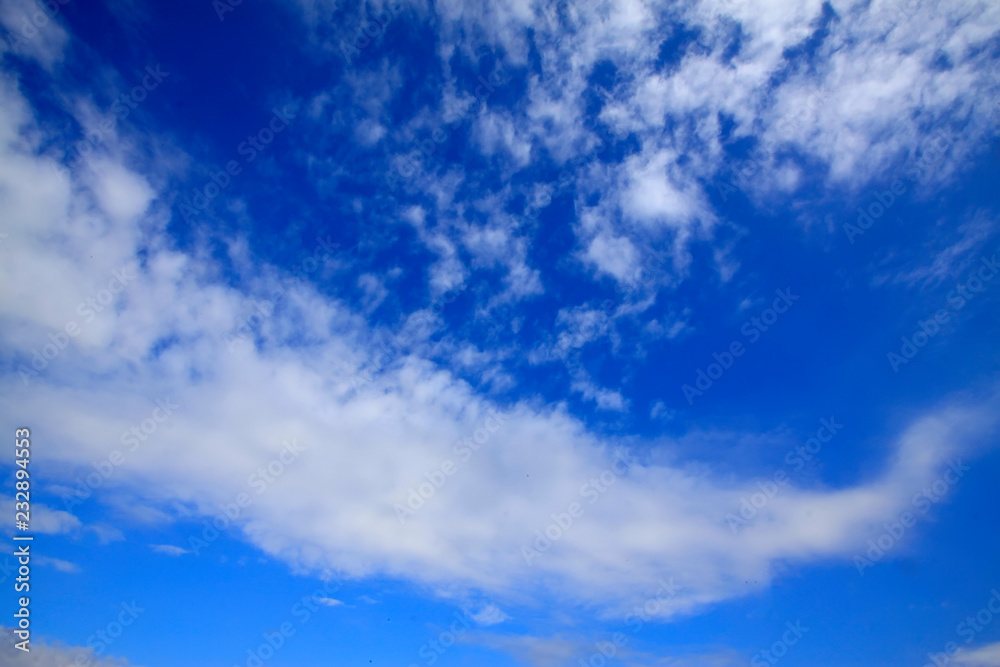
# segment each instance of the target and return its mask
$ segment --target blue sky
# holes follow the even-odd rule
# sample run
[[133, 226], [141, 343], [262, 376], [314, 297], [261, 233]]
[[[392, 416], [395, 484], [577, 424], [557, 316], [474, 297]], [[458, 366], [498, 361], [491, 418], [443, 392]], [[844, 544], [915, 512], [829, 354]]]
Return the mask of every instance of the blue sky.
[[[194, 2], [11, 0], [0, 6], [0, 362], [4, 427], [32, 429], [32, 654], [2, 644], [3, 665], [171, 665], [639, 665], [1000, 665], [1000, 541], [993, 520], [998, 454], [1000, 247], [995, 184], [1000, 164], [1000, 6], [987, 2], [695, 2], [496, 3]], [[6, 637], [16, 605], [10, 556], [0, 556]], [[13, 455], [3, 461], [5, 508], [14, 516]]]

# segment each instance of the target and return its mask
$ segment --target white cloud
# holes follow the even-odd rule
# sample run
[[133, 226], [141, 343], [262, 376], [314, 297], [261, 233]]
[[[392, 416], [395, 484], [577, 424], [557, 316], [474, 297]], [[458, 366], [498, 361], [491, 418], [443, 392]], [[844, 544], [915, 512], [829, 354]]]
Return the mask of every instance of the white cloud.
[[596, 402], [598, 409], [622, 412], [628, 412], [628, 402], [620, 392], [605, 388], [592, 381], [588, 374], [580, 369], [574, 369], [573, 378], [570, 385], [570, 390], [581, 394], [585, 400]]
[[472, 613], [471, 618], [480, 625], [489, 626], [499, 624], [509, 619], [509, 616], [494, 604], [489, 604], [482, 607], [478, 612]]
[[1000, 667], [1000, 642], [996, 642], [973, 650], [963, 650], [953, 657], [954, 662], [961, 665], [967, 665], [970, 667]]
[[509, 157], [517, 168], [525, 167], [529, 162], [531, 157], [531, 145], [530, 140], [526, 140], [519, 132], [514, 120], [507, 114], [499, 112], [492, 112], [484, 108], [480, 112], [476, 122], [476, 135], [484, 155], [492, 156], [501, 153]]
[[331, 598], [325, 597], [316, 597], [315, 600], [324, 606], [333, 607], [345, 605], [342, 601]]
[[120, 529], [110, 526], [97, 524], [88, 526], [85, 529], [95, 533], [100, 544], [108, 544], [115, 541], [124, 541], [124, 535]]
[[469, 637], [466, 641], [483, 645], [495, 650], [503, 651], [511, 655], [518, 663], [532, 665], [539, 667], [558, 667], [569, 663], [575, 658], [586, 656], [593, 650], [593, 643], [582, 639], [570, 639], [558, 635], [551, 637], [539, 637], [524, 635], [503, 635], [488, 633], [479, 633]]
[[77, 573], [81, 571], [81, 569], [77, 564], [56, 558], [41, 556], [35, 556], [35, 562], [41, 565], [51, 567], [63, 573]]
[[[835, 17], [824, 19], [825, 3], [781, 1], [759, 6], [725, 0], [707, 0], [680, 8], [666, 7], [659, 2], [623, 1], [574, 6], [558, 15], [542, 6], [503, 4], [484, 10], [449, 2], [435, 4], [442, 31], [442, 58], [501, 42], [513, 67], [523, 60], [529, 23], [541, 71], [529, 77], [521, 140], [547, 149], [558, 163], [589, 156], [576, 169], [578, 179], [611, 200], [603, 207], [599, 231], [582, 224], [579, 233], [588, 258], [599, 271], [621, 276], [625, 237], [638, 247], [649, 243], [648, 225], [663, 225], [674, 233], [677, 268], [683, 274], [687, 245], [710, 232], [714, 222], [704, 188], [726, 177], [731, 167], [720, 142], [720, 113], [734, 118], [733, 138], [753, 137], [770, 157], [744, 187], [754, 202], [794, 195], [816, 177], [805, 170], [808, 163], [822, 165], [818, 179], [850, 195], [899, 175], [894, 170], [910, 155], [928, 151], [930, 127], [962, 127], [962, 131], [933, 170], [920, 176], [921, 188], [929, 195], [952, 178], [991, 130], [992, 104], [1000, 93], [1000, 77], [990, 61], [990, 43], [1000, 32], [1000, 5], [987, 1], [936, 3], [851, 3], [834, 6]], [[611, 62], [620, 74], [602, 96], [604, 106], [600, 116], [620, 138], [634, 135], [643, 147], [610, 174], [595, 173], [592, 134], [582, 123], [592, 71], [601, 61]], [[701, 35], [672, 72], [657, 67], [661, 43], [672, 20]], [[786, 53], [804, 44], [822, 26], [827, 33], [810, 62], [789, 60]], [[495, 151], [503, 134], [500, 123], [494, 120], [486, 153]], [[728, 61], [722, 55], [732, 44], [735, 26], [741, 35], [740, 51]], [[506, 112], [493, 114], [509, 129]], [[943, 53], [951, 65], [938, 66]]]
[[626, 160], [623, 167], [628, 175], [626, 190], [623, 196], [623, 210], [629, 215], [643, 222], [661, 222], [671, 228], [682, 229], [698, 217], [699, 210], [704, 208], [699, 190], [690, 185], [683, 185], [674, 181], [674, 169], [668, 169], [668, 165], [675, 165], [678, 155], [670, 151], [660, 151], [652, 155], [633, 156]]
[[939, 221], [941, 232], [935, 242], [946, 244], [943, 248], [937, 251], [930, 265], [921, 265], [905, 270], [898, 270], [889, 275], [876, 276], [874, 280], [876, 284], [889, 280], [907, 285], [919, 285], [936, 284], [956, 277], [972, 263], [978, 263], [981, 253], [976, 252], [989, 237], [997, 227], [995, 217], [984, 210], [974, 211], [962, 224], [955, 225], [954, 221], [947, 219]]
[[95, 179], [93, 190], [103, 211], [116, 223], [129, 223], [146, 211], [154, 195], [153, 191], [147, 182], [140, 176], [118, 164], [106, 161], [92, 161], [89, 166], [93, 170]]
[[3, 56], [8, 57], [5, 52], [9, 50], [19, 55], [28, 56], [36, 60], [46, 69], [51, 71], [62, 61], [64, 48], [68, 42], [68, 35], [61, 24], [62, 19], [57, 13], [51, 15], [40, 5], [29, 0], [10, 0], [0, 5], [0, 21], [8, 32], [8, 38], [3, 44]]
[[[92, 648], [66, 646], [59, 642], [50, 643], [32, 636], [30, 652], [24, 652], [14, 647], [14, 642], [10, 641], [0, 642], [0, 664], [8, 665], [12, 667], [63, 667], [74, 664], [85, 664], [91, 667], [127, 667], [130, 663], [122, 659], [97, 656]], [[0, 631], [6, 636], [11, 637], [13, 629], [0, 626]]]
[[379, 277], [369, 273], [365, 273], [358, 276], [357, 283], [364, 293], [362, 301], [366, 312], [370, 313], [376, 309], [385, 299], [389, 293], [383, 282]]
[[663, 402], [658, 400], [652, 405], [650, 412], [650, 418], [654, 420], [662, 419], [663, 420], [670, 420], [675, 416], [676, 412], [675, 410], [667, 408]]
[[169, 556], [176, 557], [190, 553], [190, 551], [173, 545], [150, 545], [150, 548], [157, 553]]
[[[170, 395], [184, 407], [95, 493], [97, 502], [117, 502], [163, 521], [178, 515], [177, 505], [208, 517], [247, 488], [247, 474], [278, 455], [283, 441], [294, 438], [305, 450], [246, 511], [238, 526], [249, 543], [299, 569], [337, 568], [352, 576], [391, 575], [442, 590], [484, 591], [503, 602], [544, 605], [548, 599], [580, 603], [619, 617], [641, 601], [656, 578], [674, 576], [682, 589], [660, 612], [667, 618], [748, 592], [747, 580], [766, 586], [783, 567], [848, 556], [864, 544], [869, 526], [891, 520], [908, 507], [914, 491], [932, 480], [946, 460], [981, 440], [1000, 414], [994, 396], [943, 407], [918, 419], [895, 442], [882, 444], [883, 470], [837, 489], [789, 488], [761, 509], [754, 527], [734, 535], [723, 518], [754, 488], [753, 480], [724, 477], [677, 461], [670, 441], [640, 444], [652, 454], [636, 459], [553, 547], [528, 564], [520, 551], [555, 512], [580, 499], [580, 488], [610, 467], [618, 440], [591, 432], [561, 406], [541, 406], [531, 397], [503, 408], [505, 417], [474, 457], [463, 462], [453, 443], [484, 429], [493, 401], [417, 352], [401, 358], [363, 388], [349, 382], [375, 351], [373, 333], [350, 307], [271, 267], [261, 266], [253, 289], [281, 289], [285, 302], [260, 326], [261, 345], [228, 349], [223, 337], [252, 306], [254, 296], [227, 283], [208, 252], [177, 250], [154, 223], [142, 185], [165, 181], [116, 163], [111, 187], [58, 167], [16, 131], [31, 118], [13, 84], [4, 77], [0, 106], [0, 188], [13, 194], [0, 201], [0, 219], [16, 221], [6, 231], [13, 261], [0, 263], [0, 343], [29, 370], [33, 351], [77, 315], [76, 304], [102, 290], [113, 270], [138, 259], [140, 224], [150, 223], [145, 261], [114, 308], [105, 308], [62, 352], [34, 374], [6, 373], [6, 408], [36, 429], [57, 469], [83, 468], [109, 454], [108, 434], [120, 433], [148, 414], [156, 398]], [[679, 231], [698, 219], [697, 193], [675, 172], [678, 150], [654, 147], [633, 160], [624, 178], [646, 202], [628, 204], [636, 218], [662, 218]], [[640, 3], [621, 1], [594, 10], [583, 33], [577, 77], [589, 56], [650, 47], [644, 31], [650, 10]], [[738, 9], [752, 25], [748, 50], [773, 52], [802, 37], [812, 5], [793, 11], [780, 2], [752, 16], [751, 8]], [[440, 258], [431, 274], [432, 289], [440, 292], [462, 285], [467, 277], [454, 240], [427, 227], [422, 217], [417, 231]], [[404, 526], [394, 507], [447, 459], [461, 462], [460, 470]], [[62, 511], [37, 520], [50, 532], [73, 530], [80, 522]], [[458, 175], [435, 184], [439, 210], [452, 202]], [[714, 102], [731, 107], [748, 101], [722, 80]], [[734, 76], [761, 80], [772, 68], [743, 62]], [[581, 385], [607, 407], [624, 406], [624, 398]], [[107, 204], [93, 211], [83, 204], [101, 196]], [[584, 309], [571, 312], [573, 322], [594, 317]], [[584, 342], [592, 338], [581, 327], [567, 331]], [[59, 405], [60, 420], [51, 420], [52, 405]], [[152, 353], [166, 339], [177, 343]]]
[[379, 122], [369, 118], [365, 118], [358, 122], [355, 126], [355, 136], [361, 144], [368, 146], [373, 146], [385, 136], [386, 132], [386, 128]]
[[626, 236], [614, 236], [608, 233], [599, 233], [588, 244], [585, 256], [591, 262], [600, 270], [614, 277], [620, 282], [625, 282], [627, 278], [634, 274], [638, 255], [634, 245]]
[[[30, 532], [53, 535], [71, 533], [81, 528], [82, 524], [79, 519], [66, 511], [54, 509], [40, 502], [32, 502], [31, 508], [30, 525]], [[13, 518], [15, 511], [15, 500], [5, 498], [0, 500], [0, 510]], [[13, 526], [7, 526], [7, 532], [13, 532]]]
[[473, 268], [490, 268], [501, 265], [507, 271], [503, 281], [505, 289], [491, 299], [481, 311], [484, 315], [499, 304], [515, 302], [544, 292], [540, 279], [540, 272], [528, 265], [528, 241], [526, 237], [517, 233], [516, 224], [510, 217], [495, 210], [496, 202], [486, 201], [479, 204], [485, 211], [492, 214], [492, 224], [476, 225], [464, 223], [455, 225], [460, 229], [462, 246], [474, 257]]

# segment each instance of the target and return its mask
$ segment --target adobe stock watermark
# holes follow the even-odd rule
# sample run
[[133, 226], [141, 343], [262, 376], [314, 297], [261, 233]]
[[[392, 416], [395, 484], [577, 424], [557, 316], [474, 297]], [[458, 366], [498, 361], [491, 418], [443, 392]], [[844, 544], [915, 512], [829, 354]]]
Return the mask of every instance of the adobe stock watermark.
[[[304, 596], [292, 605], [289, 613], [293, 619], [297, 620], [299, 626], [305, 625], [322, 606], [327, 606], [331, 595], [341, 588], [344, 580], [337, 574], [325, 569], [321, 576], [323, 586]], [[262, 642], [255, 647], [247, 648], [246, 653], [247, 657], [242, 663], [242, 667], [261, 667], [276, 654], [298, 630], [292, 620], [286, 620], [278, 625], [277, 631], [261, 633]], [[233, 667], [241, 667], [241, 663], [236, 663]]]
[[[203, 529], [200, 536], [190, 536], [188, 540], [189, 550], [197, 556], [213, 542], [219, 538], [221, 531], [225, 531], [238, 519], [242, 516], [244, 510], [253, 504], [254, 497], [245, 492], [241, 492], [232, 501], [220, 505], [220, 512], [209, 522], [206, 518], [203, 522]], [[305, 448], [297, 443], [295, 438], [282, 442], [282, 449], [278, 456], [259, 468], [247, 478], [247, 486], [254, 490], [256, 496], [263, 494], [286, 471], [287, 467], [297, 460]]]
[[340, 50], [348, 64], [375, 40], [384, 33], [390, 22], [401, 14], [406, 4], [398, 0], [391, 0], [381, 12], [369, 13], [355, 29], [352, 42], [348, 43], [341, 39], [339, 46]]
[[[740, 191], [748, 191], [750, 179], [765, 169], [773, 154], [758, 146], [750, 150], [747, 158], [740, 161], [731, 169], [732, 177], [714, 184], [723, 202], [728, 202], [729, 196]], [[807, 99], [806, 103], [794, 110], [782, 116], [775, 126], [779, 132], [784, 132], [801, 127], [810, 119], [814, 118], [821, 105], [829, 101], [829, 97], [818, 92], [814, 92]]]
[[445, 306], [452, 303], [468, 288], [465, 283], [434, 298], [429, 306], [414, 316], [412, 321], [406, 321], [410, 331], [396, 332], [388, 342], [380, 342], [376, 353], [368, 364], [361, 370], [350, 378], [352, 389], [357, 390], [373, 382], [378, 374], [388, 367], [395, 359], [402, 355], [404, 348], [412, 343], [419, 327], [432, 321], [441, 313]]
[[133, 110], [137, 109], [139, 104], [146, 100], [149, 93], [156, 89], [165, 78], [169, 76], [169, 72], [162, 71], [161, 66], [157, 65], [145, 67], [146, 74], [141, 81], [141, 85], [136, 85], [126, 94], [122, 94], [113, 102], [107, 115], [85, 134], [84, 138], [74, 143], [71, 152], [70, 164], [75, 165], [81, 160], [92, 153], [116, 127], [117, 123], [126, 119]]
[[29, 15], [23, 16], [17, 32], [12, 32], [12, 37], [9, 41], [12, 50], [20, 55], [24, 55], [27, 42], [34, 39], [38, 35], [40, 30], [44, 30], [49, 24], [61, 11], [62, 6], [68, 5], [71, 0], [36, 0], [36, 5], [40, 8]]
[[[429, 666], [435, 664], [457, 641], [460, 636], [470, 629], [470, 619], [467, 613], [460, 614], [456, 612], [452, 618], [456, 619], [450, 624], [449, 629], [440, 631], [436, 637], [422, 644], [418, 651], [419, 657], [423, 659], [424, 664]], [[419, 667], [418, 663], [410, 663], [407, 667]]]
[[886, 32], [894, 26], [902, 21], [912, 19], [921, 4], [921, 0], [910, 0], [907, 2], [900, 2], [886, 3], [882, 6], [882, 13], [888, 14], [880, 24], [875, 28], [879, 32]]
[[[681, 388], [688, 405], [693, 405], [695, 397], [701, 397], [729, 369], [734, 365], [736, 359], [744, 354], [747, 349], [740, 340], [734, 340], [721, 354], [716, 352], [711, 355], [715, 361], [709, 364], [705, 370], [697, 368], [694, 386], [685, 383]], [[776, 297], [770, 307], [765, 309], [757, 316], [752, 317], [744, 322], [740, 329], [741, 333], [748, 338], [748, 343], [752, 344], [758, 341], [763, 333], [776, 323], [780, 315], [786, 313], [800, 296], [792, 294], [789, 287], [784, 290], [779, 289], [775, 291]]]
[[[759, 512], [770, 500], [776, 496], [781, 488], [789, 483], [789, 476], [782, 468], [773, 473], [771, 481], [757, 482], [758, 492], [750, 494], [749, 499], [744, 496], [740, 498], [739, 516], [733, 513], [728, 513], [725, 518], [732, 532], [737, 535], [740, 529], [751, 524]], [[807, 439], [804, 445], [799, 445], [789, 450], [784, 457], [785, 464], [793, 467], [800, 472], [810, 460], [822, 450], [823, 444], [830, 442], [843, 427], [832, 415], [829, 419], [823, 418], [814, 436]]]
[[568, 351], [582, 348], [595, 339], [595, 335], [611, 327], [617, 318], [616, 312], [620, 305], [629, 303], [629, 292], [641, 283], [645, 279], [655, 275], [665, 264], [665, 256], [661, 253], [651, 250], [634, 269], [620, 280], [615, 281], [615, 298], [606, 299], [586, 313], [589, 317], [579, 320], [579, 327], [572, 329], [564, 329], [558, 334], [556, 342], [551, 349], [555, 356], [562, 358]]
[[[274, 290], [268, 299], [262, 301], [252, 300], [253, 312], [238, 322], [231, 332], [223, 335], [223, 340], [226, 344], [230, 352], [234, 352], [239, 343], [252, 343], [254, 331], [273, 315], [275, 308], [286, 298], [286, 289], [280, 288]], [[318, 237], [312, 254], [304, 258], [291, 272], [293, 276], [302, 280], [307, 280], [309, 275], [318, 270], [325, 261], [333, 257], [340, 244], [331, 242], [329, 236], [322, 238]]]
[[243, 3], [243, 0], [212, 0], [212, 7], [216, 14], [219, 21], [223, 23], [227, 14], [232, 12]]
[[[393, 156], [391, 169], [385, 173], [385, 180], [391, 192], [395, 193], [400, 182], [408, 182], [420, 172], [424, 170], [421, 158], [428, 159], [434, 154], [438, 145], [442, 144], [448, 139], [448, 133], [438, 126], [431, 132], [431, 136], [415, 142], [416, 148]], [[504, 81], [497, 72], [493, 72], [486, 78], [479, 76], [477, 80], [478, 84], [474, 91], [475, 98], [483, 105], [487, 100]], [[462, 120], [472, 112], [473, 107], [470, 103], [461, 115], [447, 124], [453, 125]]]
[[94, 470], [83, 478], [76, 477], [77, 486], [73, 490], [62, 497], [64, 508], [68, 511], [90, 497], [95, 489], [99, 488], [112, 477], [116, 469], [126, 461], [127, 453], [133, 453], [159, 429], [160, 425], [166, 422], [180, 406], [169, 398], [156, 400], [156, 406], [149, 416], [122, 433], [120, 437], [121, 444], [128, 447], [125, 454], [121, 450], [115, 449], [102, 461], [92, 463]]
[[[920, 517], [909, 511], [903, 511], [895, 522], [883, 524], [884, 532], [876, 538], [867, 540], [868, 548], [864, 555], [855, 555], [852, 560], [859, 574], [864, 577], [865, 569], [882, 560], [885, 556], [903, 537], [909, 528], [915, 526]], [[926, 516], [933, 506], [942, 501], [951, 489], [970, 469], [959, 461], [949, 461], [949, 466], [942, 475], [929, 485], [923, 488], [911, 498], [911, 504], [922, 516]]]
[[[632, 634], [636, 634], [663, 609], [666, 604], [675, 598], [682, 587], [674, 583], [673, 577], [670, 577], [669, 582], [659, 579], [659, 586], [654, 596], [648, 599], [641, 605], [636, 607], [625, 618], [625, 622], [630, 625]], [[586, 659], [582, 658], [578, 659], [579, 667], [604, 667], [608, 662], [616, 657], [620, 649], [626, 646], [629, 640], [628, 636], [621, 632], [614, 632], [609, 641], [601, 641], [594, 644], [596, 650]]]
[[[983, 632], [996, 616], [1000, 614], [1000, 591], [994, 588], [990, 591], [991, 596], [985, 605], [976, 614], [968, 616], [956, 626], [956, 633], [965, 638], [965, 643], [970, 644], [979, 633]], [[950, 663], [954, 657], [963, 650], [956, 642], [950, 641], [945, 644], [943, 652], [931, 652], [927, 654], [929, 661], [922, 667], [944, 667]]]
[[[543, 528], [534, 530], [536, 538], [533, 545], [522, 545], [521, 552], [527, 564], [531, 566], [534, 560], [547, 551], [571, 529], [575, 522], [584, 515], [586, 508], [581, 502], [573, 501], [567, 507], [565, 512], [549, 514], [553, 521]], [[619, 477], [627, 473], [630, 464], [625, 451], [620, 449], [615, 452], [614, 459], [610, 467], [602, 471], [598, 476], [587, 481], [580, 488], [578, 493], [581, 499], [587, 499], [589, 505], [594, 504], [610, 487], [614, 485]]]
[[965, 643], [968, 644], [972, 642], [979, 633], [983, 632], [996, 616], [1000, 616], [1000, 592], [995, 588], [990, 590], [991, 596], [983, 607], [974, 615], [969, 615], [961, 622], [956, 627], [956, 633], [965, 637]]
[[[179, 210], [185, 222], [192, 223], [200, 213], [208, 209], [212, 201], [222, 193], [243, 170], [243, 166], [237, 159], [230, 159], [220, 171], [210, 171], [210, 179], [203, 185], [193, 189], [191, 198], [181, 202]], [[237, 146], [236, 151], [243, 159], [244, 164], [250, 164], [275, 141], [276, 136], [286, 129], [296, 115], [291, 113], [287, 104], [280, 110], [272, 108], [272, 116], [267, 124], [254, 133], [249, 135]]]
[[980, 266], [971, 273], [964, 284], [960, 284], [946, 295], [947, 306], [936, 311], [932, 318], [917, 322], [917, 330], [911, 335], [902, 337], [899, 352], [891, 351], [887, 353], [887, 360], [894, 373], [898, 373], [901, 366], [909, 363], [930, 340], [940, 332], [943, 325], [949, 322], [953, 313], [960, 310], [979, 293], [983, 291], [996, 274], [998, 269], [997, 257], [995, 253], [990, 259], [982, 257]]
[[[548, 207], [555, 197], [567, 190], [571, 184], [575, 181], [578, 170], [591, 164], [599, 156], [604, 154], [611, 146], [613, 139], [601, 129], [597, 131], [590, 130], [596, 138], [597, 144], [585, 154], [578, 155], [566, 163], [552, 183], [551, 192], [547, 187], [535, 191], [530, 199], [526, 197], [526, 205], [519, 217], [525, 221], [532, 222], [536, 221], [541, 211]], [[503, 82], [493, 78], [488, 82], [481, 77], [477, 80], [482, 84], [476, 88], [476, 96], [479, 100], [480, 91], [484, 86], [491, 94], [495, 86]], [[635, 284], [641, 276], [642, 268], [640, 267], [623, 281], [627, 284]], [[647, 264], [648, 260], [644, 260], [643, 267]], [[658, 260], [663, 255], [657, 255]]]
[[[865, 206], [857, 207], [858, 217], [855, 223], [844, 223], [843, 228], [849, 242], [853, 245], [857, 237], [862, 235], [867, 231], [891, 208], [901, 195], [907, 191], [902, 179], [896, 177], [886, 190], [874, 190], [871, 195], [875, 201]], [[924, 173], [942, 160], [954, 140], [940, 130], [931, 136], [933, 140], [929, 145], [929, 149], [923, 152], [919, 160], [911, 158], [904, 169], [904, 177], [912, 181], [922, 177]]]
[[[85, 644], [93, 650], [93, 655], [99, 658], [106, 653], [118, 638], [122, 636], [126, 628], [132, 625], [146, 609], [137, 605], [136, 600], [127, 603], [123, 602], [115, 620], [111, 621], [102, 629], [88, 636]], [[72, 664], [76, 667], [87, 667], [97, 663], [88, 653], [78, 653]]]
[[[427, 481], [421, 483], [415, 488], [409, 488], [405, 506], [399, 503], [392, 505], [400, 523], [404, 525], [446, 484], [447, 480], [458, 472], [460, 466], [450, 459], [446, 459], [440, 466], [424, 474]], [[452, 450], [462, 463], [467, 463], [505, 423], [506, 416], [491, 408], [487, 410], [487, 416], [484, 420], [482, 426], [474, 430], [471, 437], [464, 437], [454, 443]]]
[[629, 625], [635, 624], [631, 629], [632, 633], [637, 633], [661, 611], [667, 603], [675, 599], [683, 587], [675, 583], [671, 576], [668, 581], [658, 580], [659, 587], [654, 597], [649, 598], [640, 606], [636, 606], [624, 619], [625, 623]]
[[790, 648], [798, 643], [810, 628], [802, 627], [802, 621], [797, 619], [794, 625], [791, 621], [786, 622], [786, 629], [779, 640], [773, 642], [769, 648], [759, 652], [752, 657], [750, 663], [752, 667], [765, 667], [769, 665], [774, 665], [787, 655]]
[[93, 322], [99, 313], [103, 312], [129, 284], [137, 279], [138, 264], [130, 263], [111, 273], [113, 277], [107, 282], [107, 287], [98, 291], [95, 295], [80, 302], [75, 310], [83, 321], [82, 325], [75, 320], [69, 320], [60, 331], [48, 334], [49, 342], [44, 344], [40, 350], [32, 348], [31, 369], [22, 363], [18, 365], [18, 373], [24, 385], [28, 386], [31, 378], [36, 378], [48, 368], [49, 364], [67, 348], [71, 339], [79, 335], [83, 327]]

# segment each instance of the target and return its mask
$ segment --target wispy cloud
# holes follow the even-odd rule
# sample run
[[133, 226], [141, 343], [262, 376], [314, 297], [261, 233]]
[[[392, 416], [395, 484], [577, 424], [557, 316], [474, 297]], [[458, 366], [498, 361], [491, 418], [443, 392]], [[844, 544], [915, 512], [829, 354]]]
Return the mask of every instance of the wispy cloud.
[[78, 565], [69, 561], [43, 556], [36, 556], [34, 559], [37, 563], [44, 566], [51, 567], [63, 573], [78, 573], [82, 571]]
[[181, 556], [190, 553], [190, 551], [173, 545], [150, 545], [150, 547], [154, 552], [165, 555], [175, 557]]

